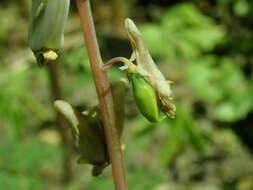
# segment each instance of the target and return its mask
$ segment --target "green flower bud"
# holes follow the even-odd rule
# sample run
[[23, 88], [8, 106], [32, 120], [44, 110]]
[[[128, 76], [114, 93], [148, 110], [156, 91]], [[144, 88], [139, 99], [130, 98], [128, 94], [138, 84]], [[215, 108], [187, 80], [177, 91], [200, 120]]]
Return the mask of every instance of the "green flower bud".
[[130, 74], [130, 78], [132, 85], [133, 93], [137, 106], [139, 110], [145, 118], [151, 122], [156, 122], [160, 121], [166, 117], [166, 116], [162, 115], [164, 116], [159, 117], [159, 111], [157, 103], [156, 93], [152, 86], [140, 75], [136, 73], [132, 73]]
[[32, 6], [30, 16], [29, 26], [28, 41], [30, 47], [34, 53], [38, 63], [41, 64], [48, 60], [54, 60], [58, 57], [57, 52], [62, 46], [64, 41], [64, 26], [68, 15], [69, 9], [70, 0], [32, 0]]
[[[137, 73], [142, 77], [151, 85], [155, 92], [157, 98], [158, 106], [163, 113], [172, 118], [175, 116], [176, 108], [171, 102], [173, 98], [173, 94], [171, 88], [171, 82], [167, 82], [165, 78], [154, 62], [148, 50], [145, 45], [144, 41], [140, 32], [133, 21], [128, 18], [125, 21], [125, 27], [129, 40], [131, 44], [136, 57], [136, 65], [132, 64], [127, 64], [132, 67], [129, 67], [128, 72]], [[156, 118], [156, 113], [155, 109], [148, 111], [152, 112], [153, 117], [150, 118], [149, 116], [144, 109], [139, 107], [139, 108], [143, 114], [145, 112], [144, 116], [150, 119]], [[147, 102], [152, 100], [146, 100]], [[146, 95], [141, 95], [144, 97]], [[144, 102], [143, 104], [148, 104]], [[151, 101], [154, 102], [154, 100]], [[152, 104], [154, 103], [149, 103]]]
[[[93, 164], [92, 175], [97, 177], [110, 163], [106, 145], [105, 137], [101, 121], [97, 112], [99, 108], [96, 106], [82, 112], [78, 111], [67, 102], [63, 100], [57, 100], [54, 102], [54, 106], [59, 113], [69, 122], [75, 142], [76, 147], [81, 156], [76, 163], [83, 164]], [[116, 114], [118, 123], [118, 127], [119, 135], [121, 136], [123, 130], [124, 122], [124, 98], [126, 86], [126, 81], [121, 80], [112, 86], [112, 92], [114, 103], [114, 107]]]
[[94, 176], [99, 175], [102, 171], [109, 163], [108, 154], [107, 155], [106, 144], [105, 139], [102, 127], [98, 118], [94, 118], [93, 115], [95, 111], [95, 108], [91, 109], [84, 114], [77, 110], [73, 107], [67, 102], [63, 100], [57, 100], [54, 102], [54, 106], [58, 112], [62, 114], [64, 118], [66, 118], [70, 125], [75, 142], [77, 150], [81, 156], [80, 157], [77, 162], [79, 164], [92, 164], [94, 167], [94, 171], [92, 172]]

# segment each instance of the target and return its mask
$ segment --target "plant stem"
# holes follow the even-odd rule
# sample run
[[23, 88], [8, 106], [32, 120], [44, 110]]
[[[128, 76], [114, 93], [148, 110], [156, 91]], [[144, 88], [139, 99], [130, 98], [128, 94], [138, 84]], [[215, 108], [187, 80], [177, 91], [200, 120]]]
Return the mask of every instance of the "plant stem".
[[129, 67], [134, 67], [134, 64], [128, 59], [124, 57], [116, 57], [114, 58], [113, 58], [106, 62], [103, 66], [102, 71], [107, 71], [108, 68], [113, 64], [120, 62], [122, 62]]
[[115, 115], [112, 96], [109, 81], [106, 72], [102, 71], [103, 64], [100, 53], [97, 41], [96, 34], [91, 11], [90, 4], [89, 0], [76, 0], [82, 27], [86, 46], [89, 59], [94, 82], [96, 87], [97, 94], [99, 102], [99, 109], [100, 116], [102, 120], [105, 135], [106, 139], [107, 147], [112, 168], [112, 172], [114, 181], [114, 185], [116, 190], [127, 190], [127, 187], [125, 173], [124, 164], [121, 151], [120, 144], [119, 136], [117, 126], [117, 121]]
[[[63, 168], [63, 182], [67, 183], [70, 182], [73, 176], [72, 165], [72, 146], [71, 139], [66, 126], [64, 118], [57, 112], [56, 121], [58, 129], [62, 139], [62, 144], [64, 153]], [[63, 98], [62, 97], [61, 92], [60, 82], [59, 84], [58, 68], [57, 61], [53, 61], [55, 62], [49, 62], [48, 65], [48, 70], [50, 78], [51, 88], [52, 95], [54, 100]]]
[[122, 37], [124, 33], [124, 21], [126, 17], [127, 14], [126, 13], [127, 10], [125, 6], [128, 1], [120, 0], [112, 0], [112, 4], [111, 4], [113, 16], [112, 22], [113, 20], [113, 28], [114, 34], [118, 37]]

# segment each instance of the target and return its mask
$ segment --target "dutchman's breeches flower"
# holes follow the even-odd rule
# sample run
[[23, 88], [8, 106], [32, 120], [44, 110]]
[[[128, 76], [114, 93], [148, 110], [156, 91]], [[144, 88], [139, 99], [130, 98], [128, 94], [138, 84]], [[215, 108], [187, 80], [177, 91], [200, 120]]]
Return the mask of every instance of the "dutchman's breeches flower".
[[[94, 176], [98, 176], [110, 163], [105, 140], [105, 137], [101, 120], [97, 111], [99, 111], [99, 107], [97, 106], [81, 112], [75, 109], [72, 105], [67, 102], [63, 100], [55, 100], [54, 105], [55, 109], [67, 120], [70, 125], [75, 142], [76, 147], [81, 156], [77, 162], [80, 164], [89, 164], [93, 165], [92, 174]], [[124, 127], [125, 107], [124, 96], [125, 98], [125, 91], [127, 83], [125, 80], [120, 80], [114, 84], [112, 88], [112, 92], [114, 104], [114, 108], [116, 115], [117, 119], [118, 129], [119, 136], [121, 136]]]
[[[176, 108], [171, 102], [173, 97], [170, 85], [171, 83], [170, 81], [166, 81], [163, 75], [157, 67], [147, 49], [142, 38], [141, 34], [134, 23], [131, 19], [127, 18], [125, 21], [125, 27], [126, 31], [136, 57], [136, 65], [130, 62], [129, 60], [128, 64], [128, 72], [132, 75], [137, 75], [141, 84], [147, 83], [151, 86], [155, 93], [156, 97], [151, 100], [151, 89], [149, 94], [145, 99], [145, 94], [143, 94], [141, 99], [140, 97], [136, 99], [135, 90], [136, 92], [136, 77], [130, 77], [133, 87], [133, 93], [134, 93], [137, 105], [142, 114], [150, 121], [160, 121], [165, 117], [158, 117], [158, 108], [165, 114], [173, 119], [175, 115]], [[157, 109], [154, 109], [154, 105], [157, 99]], [[144, 109], [152, 109], [153, 111], [151, 114], [150, 111]], [[143, 80], [139, 79], [143, 76]]]
[[64, 40], [64, 28], [67, 17], [68, 16], [70, 0], [32, 0], [32, 8], [30, 14], [28, 41], [30, 47], [34, 53], [38, 63], [42, 64], [46, 61], [50, 60], [54, 60], [58, 57], [57, 53], [59, 49], [63, 46]]

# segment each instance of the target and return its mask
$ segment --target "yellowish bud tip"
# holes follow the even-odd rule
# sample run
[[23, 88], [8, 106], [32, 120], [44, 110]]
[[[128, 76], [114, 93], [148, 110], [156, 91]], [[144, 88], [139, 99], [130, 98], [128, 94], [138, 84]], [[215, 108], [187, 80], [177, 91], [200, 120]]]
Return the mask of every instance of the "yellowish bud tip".
[[166, 80], [167, 84], [171, 86], [174, 85], [174, 81], [168, 80]]
[[53, 61], [57, 59], [58, 57], [58, 55], [55, 51], [51, 50], [50, 51], [44, 52], [43, 55], [44, 59], [49, 61]]
[[126, 149], [125, 144], [121, 144], [121, 150], [124, 151], [125, 151], [125, 147]]
[[136, 73], [137, 71], [136, 70], [136, 66], [135, 65], [131, 63], [131, 64], [128, 65], [128, 73]]

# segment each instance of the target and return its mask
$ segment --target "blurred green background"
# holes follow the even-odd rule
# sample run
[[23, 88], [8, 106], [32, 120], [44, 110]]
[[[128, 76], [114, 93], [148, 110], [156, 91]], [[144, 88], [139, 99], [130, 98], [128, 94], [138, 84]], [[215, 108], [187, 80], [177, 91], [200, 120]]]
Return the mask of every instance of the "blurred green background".
[[[167, 119], [158, 124], [152, 124], [146, 121], [136, 108], [130, 87], [126, 94], [126, 119], [122, 142], [125, 146], [124, 155], [128, 184], [130, 190], [253, 190], [253, 41], [253, 0], [195, 0], [191, 1], [163, 0], [91, 0], [99, 43], [104, 61], [116, 56], [130, 57], [131, 49], [123, 27], [124, 17], [130, 17], [136, 22], [156, 63], [167, 78], [175, 82], [173, 89], [177, 110], [175, 119]], [[113, 189], [110, 166], [97, 178], [90, 176], [91, 166], [75, 164], [78, 157], [69, 138], [65, 144], [62, 129], [69, 136], [70, 131], [65, 122], [60, 120], [52, 107], [53, 99], [61, 96], [76, 106], [91, 106], [97, 103], [96, 95], [77, 13], [74, 0], [71, 4], [71, 8], [65, 31], [65, 43], [57, 67], [38, 67], [27, 44], [27, 32], [30, 0], [1, 0], [0, 5], [0, 189], [7, 190], [80, 190]], [[112, 83], [126, 75], [114, 66], [108, 73]], [[71, 145], [67, 149], [64, 145]], [[56, 127], [62, 124], [62, 128]], [[54, 81], [55, 76], [58, 80]]]

